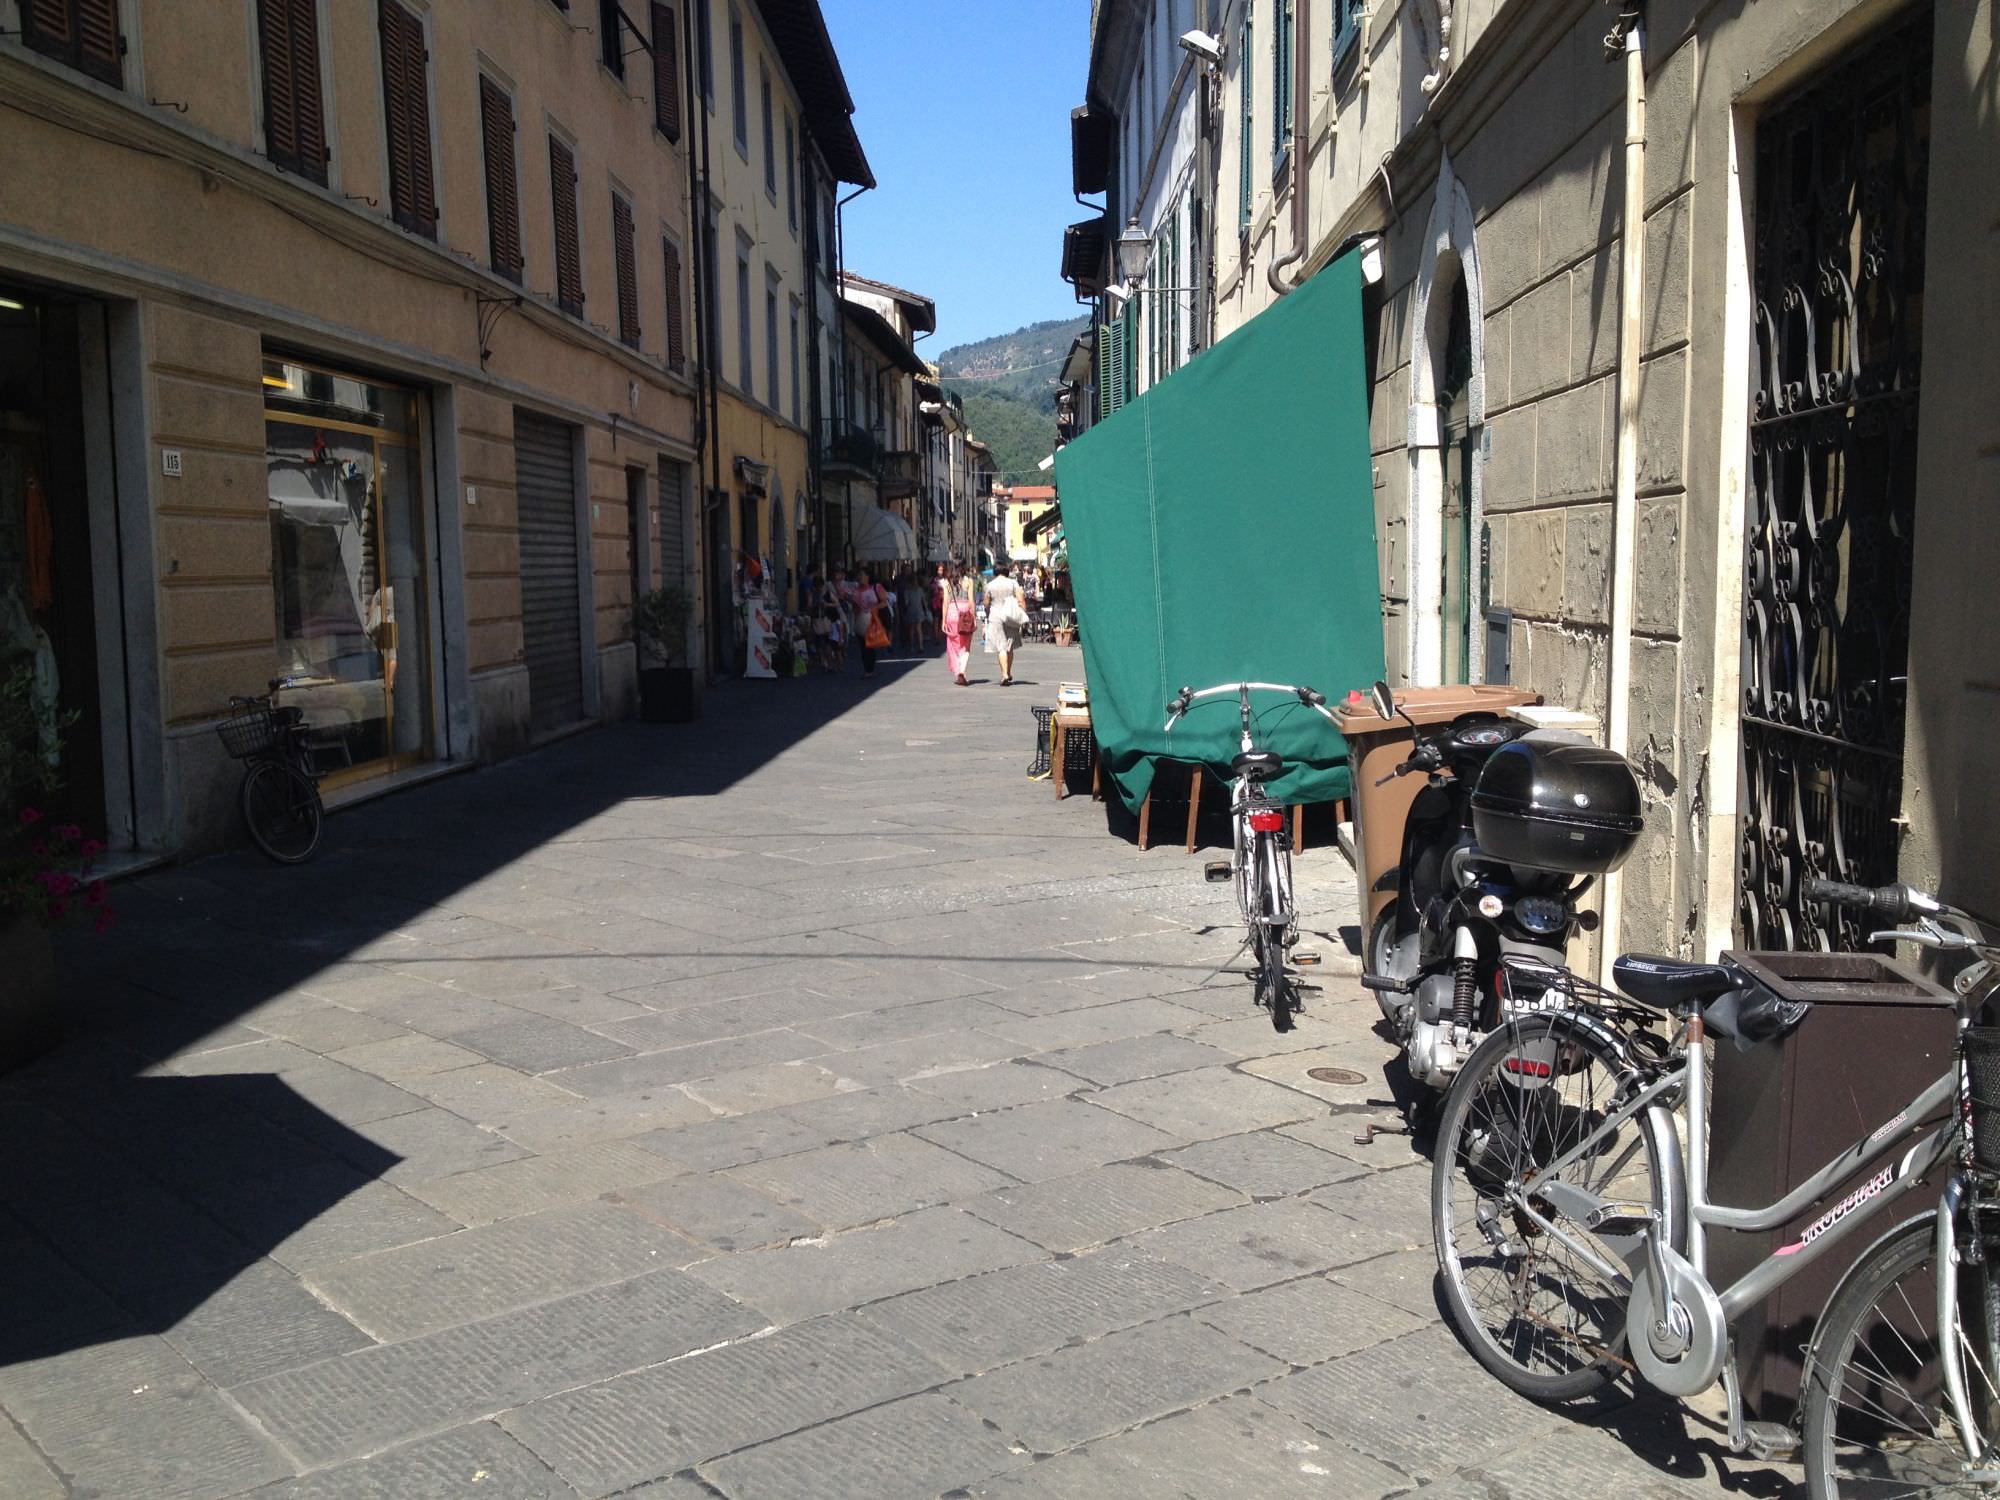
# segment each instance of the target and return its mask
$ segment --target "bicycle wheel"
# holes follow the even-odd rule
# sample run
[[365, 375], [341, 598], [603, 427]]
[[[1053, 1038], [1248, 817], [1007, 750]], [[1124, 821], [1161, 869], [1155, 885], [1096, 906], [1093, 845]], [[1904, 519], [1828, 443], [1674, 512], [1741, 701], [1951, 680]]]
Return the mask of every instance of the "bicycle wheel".
[[[1551, 1012], [1522, 1016], [1489, 1035], [1463, 1067], [1447, 1095], [1434, 1147], [1432, 1204], [1434, 1237], [1450, 1320], [1473, 1356], [1512, 1389], [1539, 1402], [1564, 1402], [1598, 1394], [1621, 1374], [1629, 1278], [1607, 1276], [1576, 1249], [1579, 1244], [1614, 1268], [1623, 1263], [1599, 1238], [1572, 1221], [1558, 1221], [1572, 1245], [1537, 1224], [1533, 1215], [1556, 1219], [1547, 1200], [1525, 1198], [1518, 1185], [1588, 1138], [1632, 1090], [1635, 1074], [1620, 1048], [1574, 1014]], [[1685, 1195], [1677, 1135], [1669, 1112], [1655, 1105], [1562, 1170], [1561, 1179], [1603, 1197], [1648, 1204], [1661, 1213], [1671, 1245], [1682, 1248], [1686, 1233]]]
[[1992, 1452], [2000, 1437], [2000, 1238], [2000, 1210], [1986, 1209], [1981, 1216], [1984, 1259], [1965, 1258], [1959, 1268], [1958, 1359], [1983, 1461], [1983, 1479], [1969, 1472], [1966, 1453], [1945, 1387], [1939, 1339], [1935, 1269], [1935, 1209], [1888, 1232], [1857, 1264], [1821, 1321], [1805, 1395], [1804, 1455], [1809, 1494], [1817, 1500], [1845, 1497], [1995, 1495]]
[[320, 840], [324, 811], [315, 783], [296, 768], [268, 759], [252, 766], [244, 778], [241, 795], [242, 810], [251, 838], [268, 858], [283, 864], [298, 864], [311, 856]]
[[1260, 1002], [1269, 1010], [1274, 1030], [1282, 1033], [1291, 1031], [1298, 1008], [1295, 988], [1285, 966], [1285, 928], [1281, 922], [1257, 923], [1257, 959], [1259, 967]]

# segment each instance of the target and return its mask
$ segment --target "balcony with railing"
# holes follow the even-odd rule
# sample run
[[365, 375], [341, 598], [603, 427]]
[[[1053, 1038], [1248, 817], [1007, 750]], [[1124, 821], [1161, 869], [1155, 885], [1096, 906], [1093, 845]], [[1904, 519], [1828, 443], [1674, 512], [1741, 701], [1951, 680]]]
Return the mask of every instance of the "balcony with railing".
[[823, 422], [823, 471], [830, 476], [873, 480], [879, 477], [882, 461], [882, 448], [877, 436], [865, 428], [838, 418]]
[[883, 498], [903, 498], [917, 495], [921, 487], [923, 475], [923, 454], [912, 450], [899, 450], [886, 453], [883, 458], [880, 480]]

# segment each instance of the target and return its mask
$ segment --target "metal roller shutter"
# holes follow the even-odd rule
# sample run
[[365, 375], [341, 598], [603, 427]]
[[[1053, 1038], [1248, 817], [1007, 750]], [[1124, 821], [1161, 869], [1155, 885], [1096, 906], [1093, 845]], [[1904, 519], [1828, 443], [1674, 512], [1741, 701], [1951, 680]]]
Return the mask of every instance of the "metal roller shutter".
[[524, 643], [529, 674], [531, 727], [538, 734], [571, 725], [584, 717], [577, 508], [571, 427], [517, 409], [514, 419]]
[[693, 587], [688, 558], [689, 541], [687, 507], [687, 466], [671, 459], [660, 462], [658, 531], [660, 548], [659, 582], [664, 586]]

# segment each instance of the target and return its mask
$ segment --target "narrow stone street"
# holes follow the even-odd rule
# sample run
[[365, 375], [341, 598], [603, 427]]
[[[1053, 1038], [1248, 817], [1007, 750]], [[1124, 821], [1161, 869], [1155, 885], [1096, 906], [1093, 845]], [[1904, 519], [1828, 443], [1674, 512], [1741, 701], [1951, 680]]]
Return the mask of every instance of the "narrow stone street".
[[[1399, 1135], [1356, 1144], [1363, 1125], [1395, 1120], [1372, 1003], [1338, 933], [1353, 920], [1352, 872], [1335, 848], [1308, 848], [1299, 884], [1326, 978], [1295, 1034], [1275, 1035], [1235, 975], [1202, 982], [1231, 949], [1232, 901], [1173, 840], [1142, 855], [1099, 805], [1027, 779], [1034, 704], [1082, 669], [1077, 652], [1030, 648], [1020, 687], [954, 690], [936, 662], [889, 662], [876, 684], [851, 678], [723, 685], [696, 727], [617, 726], [335, 817], [314, 863], [280, 870], [246, 853], [159, 872], [119, 888], [122, 922], [106, 940], [75, 940], [77, 1039], [0, 1087], [3, 1283], [0, 1310], [0, 1495], [139, 1497], [595, 1497], [1188, 1497], [1790, 1494], [1789, 1473], [1731, 1459], [1714, 1425], [1649, 1399], [1580, 1422], [1521, 1402], [1481, 1371], [1440, 1322], [1432, 1288], [1427, 1162]], [[1312, 1067], [1355, 1069], [1360, 1085], [1315, 1081]]]

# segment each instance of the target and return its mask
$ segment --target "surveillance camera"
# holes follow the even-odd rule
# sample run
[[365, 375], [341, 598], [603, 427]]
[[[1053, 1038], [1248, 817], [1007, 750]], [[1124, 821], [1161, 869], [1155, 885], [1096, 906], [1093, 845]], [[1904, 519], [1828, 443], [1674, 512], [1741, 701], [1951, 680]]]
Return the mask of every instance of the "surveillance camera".
[[1221, 42], [1209, 34], [1199, 30], [1191, 30], [1179, 38], [1179, 45], [1197, 58], [1211, 66], [1220, 66], [1224, 55]]

